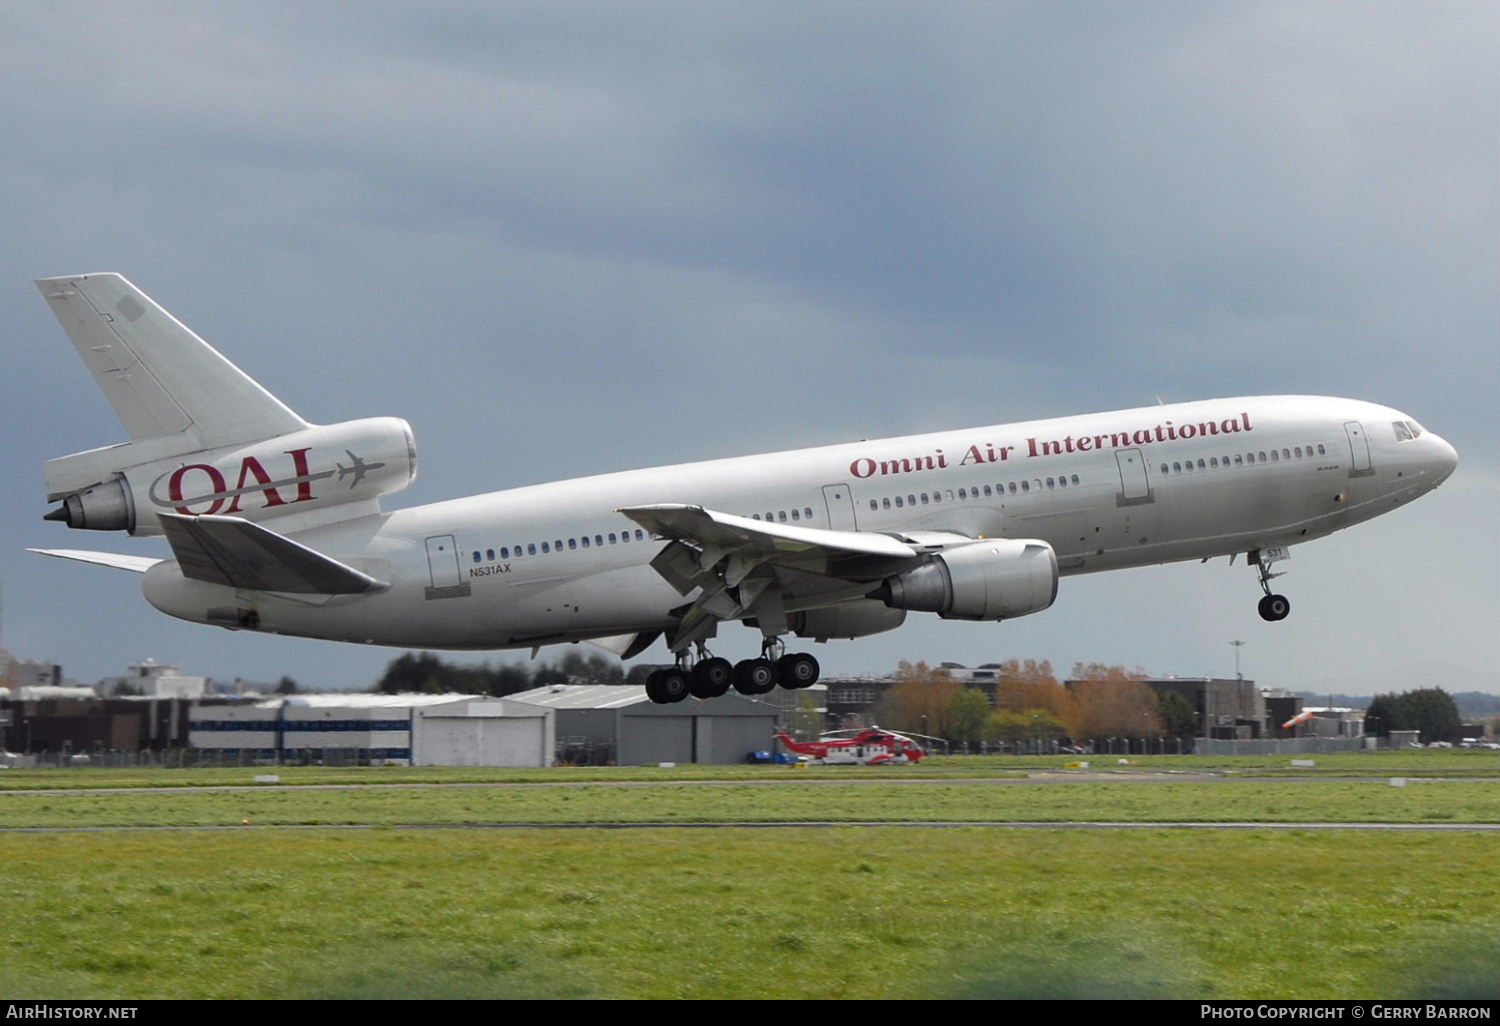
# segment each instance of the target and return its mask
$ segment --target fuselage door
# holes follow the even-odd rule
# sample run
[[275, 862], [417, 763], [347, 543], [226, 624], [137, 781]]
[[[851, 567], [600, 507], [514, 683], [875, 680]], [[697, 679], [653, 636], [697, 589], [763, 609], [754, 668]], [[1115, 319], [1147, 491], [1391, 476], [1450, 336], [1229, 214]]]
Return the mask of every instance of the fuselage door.
[[425, 541], [431, 580], [431, 584], [425, 591], [427, 599], [455, 597], [469, 594], [469, 586], [462, 581], [458, 552], [453, 535], [427, 537]]
[[1116, 450], [1116, 456], [1121, 482], [1121, 490], [1117, 495], [1117, 505], [1151, 503], [1154, 499], [1149, 484], [1145, 462], [1139, 448]]
[[1363, 476], [1373, 473], [1368, 439], [1360, 422], [1351, 421], [1344, 424], [1351, 451], [1351, 463], [1350, 476]]
[[857, 527], [851, 489], [846, 484], [824, 485], [823, 492], [828, 512], [830, 529], [854, 531]]

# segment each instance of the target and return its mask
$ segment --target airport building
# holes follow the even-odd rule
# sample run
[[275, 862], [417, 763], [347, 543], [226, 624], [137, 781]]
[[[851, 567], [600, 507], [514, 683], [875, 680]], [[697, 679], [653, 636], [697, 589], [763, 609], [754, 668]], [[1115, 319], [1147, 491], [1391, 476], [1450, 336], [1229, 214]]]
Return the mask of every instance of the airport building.
[[266, 700], [247, 705], [206, 705], [195, 709], [188, 741], [193, 748], [237, 761], [335, 765], [382, 764], [485, 766], [543, 766], [551, 763], [553, 740], [551, 712], [507, 699], [454, 694], [432, 695], [319, 694]]
[[555, 711], [559, 761], [595, 765], [635, 765], [661, 762], [727, 764], [744, 762], [751, 752], [771, 750], [777, 726], [778, 707], [731, 692], [709, 700], [690, 699], [667, 706], [650, 702], [643, 687], [630, 685], [551, 685], [508, 696], [509, 700]]

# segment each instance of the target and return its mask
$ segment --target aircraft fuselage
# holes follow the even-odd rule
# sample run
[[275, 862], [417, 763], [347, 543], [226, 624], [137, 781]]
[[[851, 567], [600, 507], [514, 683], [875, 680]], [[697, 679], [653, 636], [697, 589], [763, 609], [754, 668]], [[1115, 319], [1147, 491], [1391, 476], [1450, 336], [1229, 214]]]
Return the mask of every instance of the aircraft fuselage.
[[[649, 563], [663, 546], [618, 509], [664, 502], [694, 504], [770, 523], [872, 533], [940, 532], [977, 538], [1043, 539], [1054, 549], [1060, 576], [1273, 549], [1317, 538], [1391, 510], [1433, 489], [1453, 471], [1452, 447], [1431, 432], [1394, 427], [1415, 423], [1400, 411], [1366, 402], [1309, 395], [1221, 399], [935, 433], [645, 469], [509, 489], [290, 532], [297, 541], [391, 584], [380, 594], [322, 599], [254, 593], [184, 577], [173, 560], [147, 572], [144, 593], [156, 608], [187, 620], [223, 623], [223, 610], [254, 608], [261, 631], [394, 646], [488, 649], [520, 647], [670, 629], [683, 598]], [[859, 596], [861, 589], [833, 584], [788, 605], [789, 612]]]

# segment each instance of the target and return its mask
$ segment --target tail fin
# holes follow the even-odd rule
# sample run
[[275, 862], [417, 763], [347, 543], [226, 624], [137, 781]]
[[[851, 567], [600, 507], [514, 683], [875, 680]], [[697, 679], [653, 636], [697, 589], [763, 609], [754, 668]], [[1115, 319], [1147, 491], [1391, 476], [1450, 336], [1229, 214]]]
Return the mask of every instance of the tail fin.
[[[326, 426], [310, 425], [117, 272], [40, 279], [36, 283], [130, 436], [132, 441], [49, 460], [43, 467], [48, 500], [64, 503], [45, 518], [79, 528], [154, 534], [162, 531], [157, 514], [238, 516], [251, 521], [288, 517], [327, 522], [377, 511], [379, 497], [405, 488], [416, 475], [415, 444], [408, 424], [396, 418], [376, 418]], [[355, 478], [346, 488], [329, 490], [322, 483], [340, 471]], [[333, 458], [346, 454], [353, 463], [343, 468]]]
[[37, 280], [37, 285], [133, 441], [168, 436], [182, 436], [182, 453], [279, 436], [308, 426], [306, 422], [120, 274], [111, 272]]

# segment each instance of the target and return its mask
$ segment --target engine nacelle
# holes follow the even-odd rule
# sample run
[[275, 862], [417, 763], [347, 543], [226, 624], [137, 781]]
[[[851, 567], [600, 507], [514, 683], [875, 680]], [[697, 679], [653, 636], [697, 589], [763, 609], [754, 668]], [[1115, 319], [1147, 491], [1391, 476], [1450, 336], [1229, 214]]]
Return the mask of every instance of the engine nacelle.
[[1058, 572], [1055, 554], [1048, 542], [1033, 539], [1017, 540], [986, 540], [935, 553], [926, 564], [887, 579], [875, 596], [896, 609], [934, 612], [945, 618], [993, 622], [1038, 612], [1051, 606], [1057, 594]]
[[875, 599], [858, 599], [834, 605], [791, 614], [787, 623], [797, 637], [810, 637], [821, 643], [832, 638], [855, 638], [891, 630], [901, 626], [905, 619], [905, 610], [893, 608]]
[[[357, 502], [368, 502], [406, 488], [417, 476], [416, 447], [411, 428], [403, 419], [387, 417], [366, 419], [304, 429], [262, 441], [162, 458], [126, 467], [107, 467], [111, 448], [78, 454], [48, 463], [49, 497], [64, 503], [46, 517], [74, 528], [94, 530], [123, 530], [135, 535], [161, 534], [155, 513], [168, 512], [190, 515], [218, 514], [260, 521]], [[71, 460], [111, 472], [113, 477], [57, 495], [51, 483], [79, 472], [68, 465]], [[134, 448], [127, 445], [115, 448], [122, 456]]]

